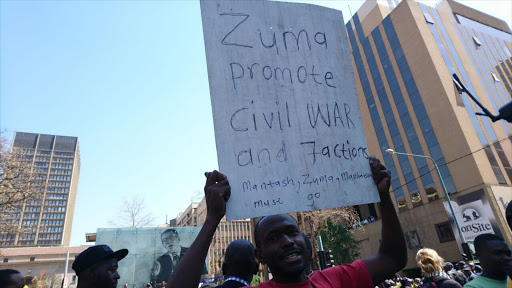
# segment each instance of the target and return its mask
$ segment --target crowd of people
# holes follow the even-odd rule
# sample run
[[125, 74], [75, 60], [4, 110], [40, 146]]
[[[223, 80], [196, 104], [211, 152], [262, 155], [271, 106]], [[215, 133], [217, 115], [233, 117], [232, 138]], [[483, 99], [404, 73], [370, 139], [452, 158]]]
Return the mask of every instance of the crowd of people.
[[[311, 243], [300, 230], [295, 219], [288, 214], [272, 215], [261, 218], [255, 226], [254, 233], [255, 247], [247, 240], [236, 240], [227, 247], [222, 270], [225, 277], [224, 283], [219, 286], [224, 288], [247, 287], [258, 270], [258, 262], [267, 265], [274, 278], [259, 285], [260, 288], [372, 288], [376, 287], [413, 288], [507, 288], [507, 276], [512, 276], [512, 266], [511, 251], [503, 239], [493, 234], [481, 234], [474, 239], [475, 255], [480, 261], [480, 265], [474, 265], [461, 261], [454, 265], [446, 261], [434, 250], [425, 247], [417, 252], [416, 261], [423, 274], [423, 278], [390, 278], [407, 265], [407, 250], [404, 235], [389, 193], [391, 174], [373, 155], [369, 160], [373, 178], [379, 192], [382, 230], [380, 247], [375, 255], [351, 263], [311, 272], [312, 250]], [[224, 216], [231, 190], [227, 176], [217, 171], [208, 174], [204, 190], [207, 204], [207, 213], [206, 220], [194, 242], [181, 256], [165, 287], [182, 288], [197, 288], [203, 271], [205, 260], [211, 241], [219, 223]], [[72, 267], [78, 277], [78, 288], [117, 288], [119, 278], [118, 263], [130, 253], [126, 248], [114, 252], [108, 245], [96, 245], [87, 249], [77, 256]], [[17, 270], [0, 270], [0, 288], [24, 288], [24, 277]], [[512, 225], [512, 204], [507, 209], [507, 221]]]

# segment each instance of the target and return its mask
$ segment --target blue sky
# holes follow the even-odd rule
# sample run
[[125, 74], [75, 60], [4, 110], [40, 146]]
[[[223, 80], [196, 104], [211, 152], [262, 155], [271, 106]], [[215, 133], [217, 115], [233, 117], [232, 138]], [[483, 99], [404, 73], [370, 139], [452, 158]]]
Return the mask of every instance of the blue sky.
[[[187, 207], [193, 198], [201, 195], [204, 182], [203, 172], [217, 168], [217, 163], [199, 4], [199, 0], [134, 1], [20, 1], [0, 0], [0, 127], [7, 137], [12, 137], [12, 131], [16, 131], [75, 136], [80, 137], [81, 171], [71, 244], [76, 245], [85, 244], [85, 232], [95, 232], [97, 227], [109, 227], [108, 221], [115, 216], [123, 200], [137, 194], [143, 196], [158, 222], [164, 224], [166, 215], [172, 218]], [[512, 2], [507, 0], [491, 1], [470, 0], [460, 2], [512, 23]], [[349, 19], [348, 4], [354, 14], [363, 1], [332, 1], [304, 1], [343, 10], [345, 19]], [[433, 5], [438, 1], [421, 1]]]

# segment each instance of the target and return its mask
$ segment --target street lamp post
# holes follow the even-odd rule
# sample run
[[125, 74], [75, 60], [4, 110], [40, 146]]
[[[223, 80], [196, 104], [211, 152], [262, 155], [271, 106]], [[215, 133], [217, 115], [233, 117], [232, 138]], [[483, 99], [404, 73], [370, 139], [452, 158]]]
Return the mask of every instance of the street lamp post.
[[442, 177], [439, 169], [437, 164], [434, 159], [429, 156], [413, 154], [398, 152], [397, 152], [392, 149], [388, 149], [385, 151], [389, 154], [393, 155], [393, 154], [417, 157], [430, 159], [433, 163], [437, 172], [447, 201], [458, 232], [463, 245], [465, 245], [466, 242], [463, 234], [461, 230], [455, 214], [453, 209], [449, 195], [446, 189], [445, 184]]

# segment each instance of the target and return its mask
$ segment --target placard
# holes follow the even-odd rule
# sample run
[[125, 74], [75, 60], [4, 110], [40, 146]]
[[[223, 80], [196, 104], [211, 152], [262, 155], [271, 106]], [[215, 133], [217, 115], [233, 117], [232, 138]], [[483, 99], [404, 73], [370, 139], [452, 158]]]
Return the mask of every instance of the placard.
[[223, 1], [201, 0], [201, 9], [217, 150], [220, 171], [228, 176], [232, 189], [231, 197], [227, 205], [227, 220], [283, 213], [305, 211], [376, 202], [379, 198], [368, 163], [368, 153], [355, 86], [352, 62], [346, 30], [340, 11], [312, 5], [258, 0], [240, 1]]

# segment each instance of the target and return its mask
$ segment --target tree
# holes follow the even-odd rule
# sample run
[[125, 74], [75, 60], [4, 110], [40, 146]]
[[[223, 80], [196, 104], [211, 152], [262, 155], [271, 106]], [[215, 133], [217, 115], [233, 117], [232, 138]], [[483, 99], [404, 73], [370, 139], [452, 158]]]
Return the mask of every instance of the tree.
[[359, 215], [353, 207], [340, 207], [340, 208], [317, 210], [299, 213], [305, 226], [309, 226], [304, 231], [311, 241], [313, 248], [312, 268], [319, 269], [318, 265], [318, 254], [314, 251], [318, 251], [318, 243], [315, 241], [329, 221], [333, 224], [343, 226], [351, 226], [360, 221]]
[[142, 227], [153, 226], [155, 219], [152, 214], [150, 209], [146, 205], [144, 199], [137, 196], [133, 196], [130, 200], [124, 200], [123, 203], [119, 209], [118, 217], [109, 223], [115, 226], [122, 228], [137, 228]]
[[5, 241], [13, 240], [16, 235], [20, 233], [31, 233], [31, 228], [23, 228], [20, 224], [20, 216], [23, 210], [25, 204], [33, 203], [39, 206], [44, 190], [44, 179], [32, 175], [32, 166], [33, 154], [22, 150], [10, 150], [7, 140], [0, 135], [0, 245], [5, 244]]
[[260, 279], [259, 275], [253, 275], [253, 278], [250, 284], [250, 287], [254, 287], [258, 286], [261, 282], [261, 277]]
[[346, 263], [350, 263], [358, 259], [360, 255], [359, 251], [359, 247], [356, 240], [352, 234], [347, 228], [342, 226], [338, 224], [334, 224], [329, 218], [320, 233], [322, 239], [323, 245], [325, 250], [331, 250], [335, 264], [338, 265]]

